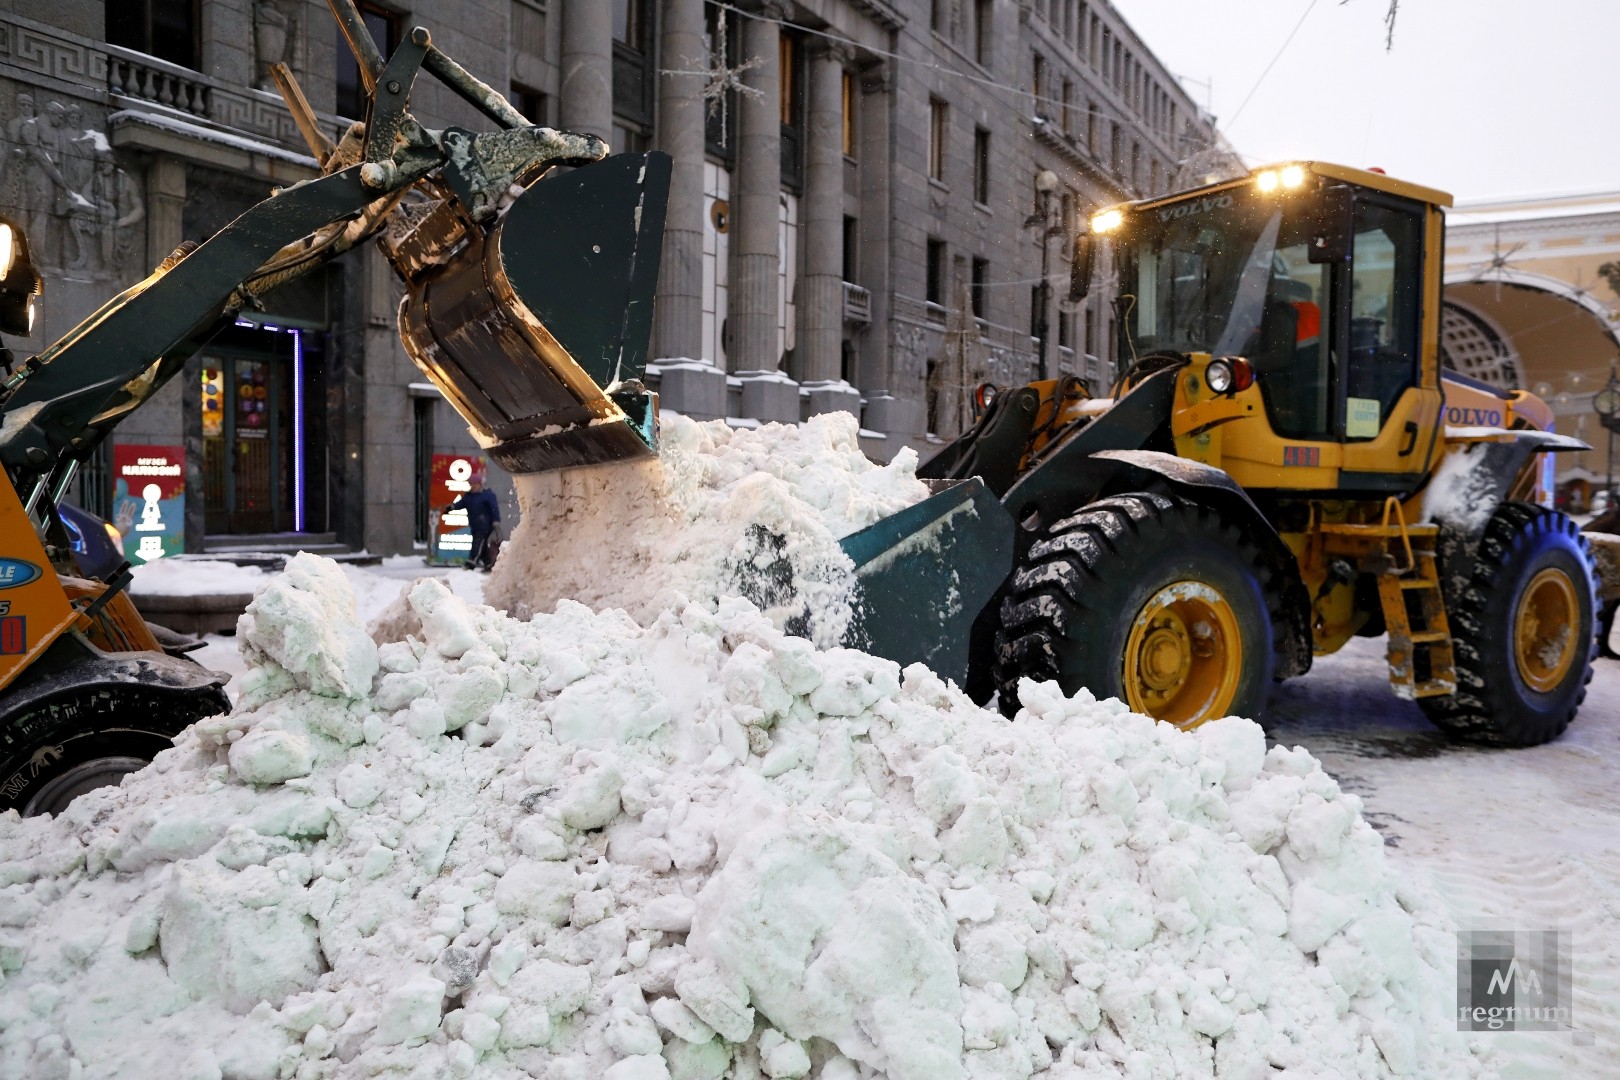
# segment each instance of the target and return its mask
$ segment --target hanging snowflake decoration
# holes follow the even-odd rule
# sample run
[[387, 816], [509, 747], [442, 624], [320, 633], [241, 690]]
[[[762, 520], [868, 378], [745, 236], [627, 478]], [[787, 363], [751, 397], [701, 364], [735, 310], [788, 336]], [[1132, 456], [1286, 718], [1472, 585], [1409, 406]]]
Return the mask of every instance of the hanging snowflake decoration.
[[700, 94], [706, 104], [709, 119], [720, 118], [720, 146], [725, 147], [728, 128], [728, 114], [729, 90], [747, 95], [756, 100], [762, 99], [764, 95], [760, 89], [747, 85], [740, 77], [746, 72], [760, 66], [764, 61], [756, 56], [734, 66], [727, 64], [726, 43], [728, 39], [726, 10], [723, 6], [718, 13], [718, 18], [709, 53], [703, 58], [683, 58], [686, 69], [660, 69], [663, 76], [687, 76], [703, 78], [705, 82]]

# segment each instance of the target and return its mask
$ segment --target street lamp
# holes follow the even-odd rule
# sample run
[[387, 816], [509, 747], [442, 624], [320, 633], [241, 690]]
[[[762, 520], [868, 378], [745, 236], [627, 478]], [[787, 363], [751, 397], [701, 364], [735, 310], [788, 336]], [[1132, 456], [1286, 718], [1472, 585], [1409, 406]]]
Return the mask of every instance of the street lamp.
[[1598, 415], [1602, 424], [1608, 431], [1607, 468], [1606, 490], [1612, 505], [1614, 498], [1614, 438], [1616, 429], [1620, 427], [1620, 398], [1620, 380], [1617, 376], [1614, 365], [1611, 365], [1610, 377], [1605, 387], [1597, 392], [1593, 398], [1593, 408]]
[[1040, 227], [1039, 237], [1041, 248], [1041, 269], [1036, 304], [1035, 335], [1038, 342], [1038, 365], [1041, 380], [1053, 378], [1048, 350], [1049, 318], [1052, 299], [1052, 289], [1050, 281], [1050, 239], [1062, 232], [1062, 223], [1052, 224], [1050, 219], [1051, 197], [1059, 184], [1058, 176], [1051, 169], [1042, 169], [1035, 177], [1038, 210], [1024, 221], [1024, 228]]

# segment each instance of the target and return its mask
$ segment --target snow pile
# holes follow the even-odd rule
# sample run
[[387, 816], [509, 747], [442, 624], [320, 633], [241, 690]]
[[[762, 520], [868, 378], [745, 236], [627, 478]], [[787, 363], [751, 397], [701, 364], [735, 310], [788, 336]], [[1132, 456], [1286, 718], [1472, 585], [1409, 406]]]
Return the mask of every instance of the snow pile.
[[928, 496], [927, 487], [914, 476], [918, 457], [907, 447], [888, 466], [873, 465], [860, 451], [856, 418], [840, 411], [816, 416], [801, 425], [768, 424], [756, 429], [732, 429], [722, 421], [700, 423], [674, 414], [663, 418], [659, 458], [632, 465], [618, 464], [517, 477], [522, 517], [485, 590], [490, 602], [520, 617], [551, 610], [565, 597], [595, 609], [622, 608], [644, 626], [662, 611], [741, 592], [759, 603], [780, 627], [807, 609], [816, 612], [810, 635], [821, 645], [838, 644], [849, 623], [854, 568], [836, 541]]
[[463, 602], [434, 580], [412, 584], [407, 603], [422, 636], [376, 647], [361, 629], [345, 577], [331, 562], [300, 554], [243, 615], [240, 635], [252, 666], [236, 713], [199, 723], [147, 771], [78, 800], [59, 820], [0, 818], [0, 1076], [257, 1080], [378, 1076], [650, 1080], [738, 1077], [923, 1080], [998, 1077], [1476, 1077], [1486, 1070], [1448, 1022], [1453, 941], [1436, 915], [1393, 881], [1379, 839], [1308, 753], [1267, 748], [1257, 725], [1232, 718], [1186, 733], [1049, 685], [1025, 684], [1016, 722], [978, 708], [927, 671], [785, 636], [747, 603], [691, 604], [646, 626], [567, 602], [527, 623]]

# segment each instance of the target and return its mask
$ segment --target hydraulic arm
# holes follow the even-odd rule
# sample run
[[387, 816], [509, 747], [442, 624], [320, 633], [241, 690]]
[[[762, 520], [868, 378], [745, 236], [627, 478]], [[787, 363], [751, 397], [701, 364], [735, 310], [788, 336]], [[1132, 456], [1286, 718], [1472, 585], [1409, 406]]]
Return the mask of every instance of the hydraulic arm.
[[[490, 443], [495, 458], [521, 472], [650, 452], [655, 406], [637, 381], [644, 366], [668, 181], [667, 157], [644, 155], [538, 183], [553, 166], [584, 166], [603, 159], [608, 149], [600, 138], [532, 126], [499, 95], [433, 46], [426, 28], [417, 27], [387, 61], [378, 55], [349, 0], [329, 0], [371, 92], [368, 116], [334, 144], [326, 138], [285, 68], [276, 73], [284, 94], [323, 174], [278, 191], [200, 245], [184, 244], [143, 281], [120, 293], [0, 385], [0, 462], [32, 505], [102, 441], [118, 421], [160, 389], [210, 337], [271, 289], [382, 233], [385, 252], [408, 285], [401, 327], [410, 353]], [[423, 68], [501, 126], [490, 132], [427, 129], [408, 110], [411, 87]]]

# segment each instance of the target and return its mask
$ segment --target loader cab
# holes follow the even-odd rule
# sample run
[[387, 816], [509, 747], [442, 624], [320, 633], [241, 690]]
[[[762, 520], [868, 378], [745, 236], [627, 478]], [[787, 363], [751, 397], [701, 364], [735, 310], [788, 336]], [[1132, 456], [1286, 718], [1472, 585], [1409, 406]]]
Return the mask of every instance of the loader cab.
[[1255, 372], [1253, 417], [1226, 426], [1218, 463], [1245, 487], [1399, 494], [1419, 487], [1437, 447], [1441, 398], [1438, 380], [1440, 205], [1450, 198], [1373, 174], [1327, 166], [1294, 165], [1133, 208], [1118, 229], [1121, 370], [1154, 352], [1246, 357]]

